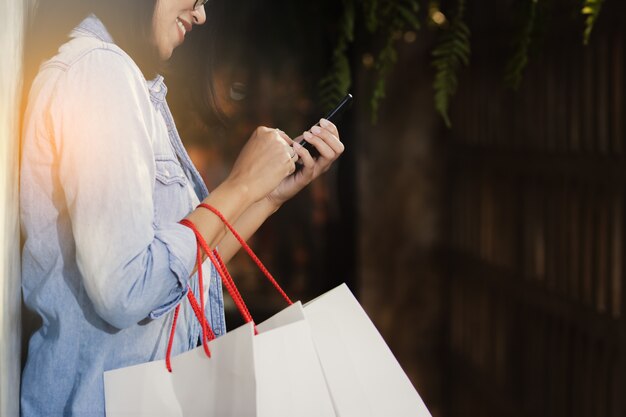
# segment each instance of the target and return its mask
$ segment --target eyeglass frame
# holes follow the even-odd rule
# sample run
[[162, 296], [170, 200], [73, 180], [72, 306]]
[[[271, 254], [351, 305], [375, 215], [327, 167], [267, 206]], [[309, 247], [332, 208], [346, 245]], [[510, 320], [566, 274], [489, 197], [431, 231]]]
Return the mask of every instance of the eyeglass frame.
[[200, 7], [205, 5], [208, 1], [209, 0], [195, 0], [195, 1], [194, 5], [193, 10], [197, 10]]

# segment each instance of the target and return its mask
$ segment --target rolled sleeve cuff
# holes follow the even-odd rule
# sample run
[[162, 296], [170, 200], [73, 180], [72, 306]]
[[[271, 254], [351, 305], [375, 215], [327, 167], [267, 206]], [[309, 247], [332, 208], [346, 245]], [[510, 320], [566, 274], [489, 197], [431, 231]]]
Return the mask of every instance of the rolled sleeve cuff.
[[191, 229], [178, 223], [174, 223], [165, 227], [162, 227], [155, 231], [155, 238], [164, 244], [169, 254], [169, 267], [176, 278], [178, 282], [175, 289], [170, 294], [167, 301], [162, 305], [153, 310], [150, 314], [150, 319], [157, 319], [175, 308], [186, 295], [188, 290], [188, 282], [196, 262], [197, 246], [195, 234]]

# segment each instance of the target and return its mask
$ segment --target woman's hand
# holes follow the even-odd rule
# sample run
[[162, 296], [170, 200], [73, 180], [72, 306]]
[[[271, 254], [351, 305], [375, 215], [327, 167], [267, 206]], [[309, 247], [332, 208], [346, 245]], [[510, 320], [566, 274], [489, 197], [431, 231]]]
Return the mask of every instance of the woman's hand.
[[[315, 126], [301, 137], [292, 140], [284, 135], [283, 138], [288, 144], [292, 145], [303, 166], [294, 174], [286, 177], [267, 195], [267, 199], [273, 204], [278, 207], [291, 198], [312, 181], [323, 173], [327, 171], [335, 160], [342, 154], [345, 148], [339, 137], [339, 133], [335, 125], [326, 119], [320, 119], [320, 126]], [[315, 160], [307, 150], [298, 143], [302, 137], [316, 148], [320, 155]]]
[[257, 202], [274, 190], [287, 177], [296, 171], [295, 163], [297, 159], [291, 146], [290, 139], [282, 132], [277, 129], [272, 129], [265, 127], [258, 127], [243, 148], [235, 162], [232, 170], [226, 181], [244, 188], [249, 194], [251, 202]]
[[[216, 208], [234, 225], [245, 239], [249, 238], [258, 228], [278, 207], [264, 197], [280, 188], [280, 184], [296, 170], [295, 163], [298, 157], [287, 135], [277, 129], [259, 127], [254, 132], [239, 154], [227, 179], [214, 189], [203, 202]], [[239, 242], [229, 235], [225, 238], [226, 230], [219, 218], [203, 208], [198, 208], [187, 215], [186, 219], [192, 222], [211, 247], [219, 245], [224, 254], [224, 259], [229, 259], [239, 248]]]
[[[343, 151], [345, 146], [340, 142], [338, 131], [332, 123], [322, 119], [319, 128], [313, 128], [304, 135], [305, 140], [313, 144], [320, 154], [315, 160], [305, 148], [296, 143], [281, 131], [262, 127], [257, 129], [239, 155], [229, 177], [208, 196], [205, 202], [218, 208], [226, 218], [230, 220], [243, 238], [248, 239], [275, 210], [330, 167]], [[196, 225], [211, 247], [219, 246], [223, 259], [228, 260], [240, 249], [239, 242], [227, 232], [217, 217], [203, 209], [196, 209], [186, 217]], [[296, 162], [299, 158], [303, 166], [295, 173]]]

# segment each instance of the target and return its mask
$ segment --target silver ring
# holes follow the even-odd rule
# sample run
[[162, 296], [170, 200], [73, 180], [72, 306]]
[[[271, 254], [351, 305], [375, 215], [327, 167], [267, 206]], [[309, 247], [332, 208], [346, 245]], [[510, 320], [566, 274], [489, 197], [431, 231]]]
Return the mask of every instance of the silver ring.
[[292, 150], [292, 154], [290, 154], [290, 158], [292, 159], [296, 157], [297, 155], [296, 151], [294, 150], [296, 149], [291, 148]]

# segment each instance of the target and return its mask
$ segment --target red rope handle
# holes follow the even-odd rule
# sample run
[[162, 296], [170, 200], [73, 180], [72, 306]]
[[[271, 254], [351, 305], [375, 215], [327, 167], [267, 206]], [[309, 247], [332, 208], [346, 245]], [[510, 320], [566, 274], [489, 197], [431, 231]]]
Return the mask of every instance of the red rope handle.
[[201, 309], [196, 298], [192, 291], [188, 291], [187, 297], [194, 312], [196, 316], [200, 321], [202, 326], [203, 340], [203, 344], [205, 352], [209, 358], [210, 356], [210, 352], [207, 346], [207, 342], [215, 339], [216, 337], [204, 315], [204, 310]]
[[167, 348], [166, 357], [165, 362], [166, 360], [166, 366], [167, 370], [171, 373], [172, 372], [171, 361], [171, 353], [175, 334], [175, 330], [178, 317], [180, 308], [180, 303], [176, 308], [174, 314], [173, 321], [171, 329]]
[[286, 300], [289, 305], [293, 304], [293, 303], [274, 278], [245, 241], [223, 215], [215, 208], [202, 202], [198, 207], [202, 207], [212, 212], [226, 225], [233, 235], [255, 263], [281, 295]]
[[[215, 267], [217, 272], [236, 305], [242, 316], [246, 322], [253, 322], [252, 317], [235, 284], [217, 250], [211, 251], [203, 237], [192, 222], [184, 218], [180, 223], [190, 228], [196, 236], [198, 247], [203, 249]], [[198, 267], [198, 273], [202, 274], [202, 266], [199, 262]], [[257, 333], [256, 326], [255, 327], [255, 334]]]
[[[220, 275], [230, 293], [245, 321], [254, 323], [252, 317], [235, 284], [234, 281], [218, 251], [215, 249], [212, 253], [218, 263], [221, 270]], [[258, 330], [255, 323], [254, 326], [254, 334], [258, 336]], [[211, 258], [213, 263], [213, 258]]]
[[[215, 339], [215, 335], [207, 321], [203, 313], [204, 310], [198, 305], [198, 301], [189, 287], [187, 294], [188, 299], [196, 317], [200, 322], [202, 329], [202, 336], [203, 342], [202, 344], [206, 355], [210, 358], [211, 354], [207, 342]], [[180, 304], [175, 308], [174, 316], [168, 342], [165, 361], [167, 370], [171, 373], [172, 372], [171, 359], [171, 355], [177, 322], [180, 310]]]
[[[198, 307], [196, 298], [190, 290], [188, 293], [188, 298], [192, 308], [202, 327], [203, 339], [203, 347], [208, 357], [210, 357], [210, 353], [207, 346], [208, 341], [213, 340], [215, 336], [204, 314], [205, 310], [204, 287], [202, 250], [199, 244], [197, 244], [196, 263], [199, 286], [200, 306]], [[179, 223], [191, 228], [196, 232], [195, 227], [189, 220], [184, 219]]]
[[[215, 335], [203, 313], [204, 310], [198, 305], [198, 302], [190, 288], [188, 288], [187, 297], [190, 303], [196, 317], [200, 323], [202, 330], [202, 338], [203, 342], [202, 345], [206, 355], [210, 358], [211, 354], [208, 346], [208, 342], [215, 339]], [[171, 328], [168, 343], [165, 360], [167, 369], [170, 373], [172, 372], [171, 361], [171, 356], [178, 316], [180, 311], [180, 304], [175, 308], [174, 317]]]
[[[187, 296], [193, 311], [201, 326], [202, 332], [202, 345], [206, 355], [210, 358], [211, 354], [208, 346], [208, 342], [215, 339], [215, 335], [209, 324], [204, 312], [205, 310], [204, 287], [202, 265], [202, 254], [200, 244], [197, 245], [196, 262], [198, 271], [198, 275], [200, 298], [200, 306], [190, 286], [188, 289]], [[167, 370], [172, 373], [171, 360], [171, 354], [174, 340], [177, 321], [180, 309], [180, 303], [176, 308], [169, 337], [165, 360]], [[189, 221], [184, 219], [179, 223], [192, 227], [195, 233], [195, 226]]]
[[[206, 354], [210, 358], [210, 352], [208, 348], [208, 341], [215, 339], [215, 335], [210, 326], [204, 314], [205, 307], [202, 260], [201, 248], [207, 254], [243, 317], [246, 322], [252, 322], [251, 315], [223, 261], [217, 250], [211, 250], [203, 237], [192, 222], [187, 219], [183, 219], [179, 223], [192, 229], [196, 237], [197, 245], [197, 252], [196, 259], [200, 291], [200, 305], [189, 287], [187, 297], [194, 312], [202, 327], [202, 344]], [[263, 273], [289, 305], [294, 304], [275, 279], [245, 241], [234, 228], [217, 209], [202, 202], [199, 206], [211, 211], [223, 222]], [[171, 361], [171, 354], [180, 304], [175, 311], [166, 354], [166, 366], [169, 372], [172, 372]], [[255, 334], [259, 334], [255, 326], [254, 326]]]
[[[203, 313], [199, 316], [195, 309], [193, 310], [197, 317], [204, 317], [205, 306], [204, 301], [204, 288], [202, 268], [200, 267], [198, 270], [198, 276], [200, 296], [200, 311]], [[206, 353], [209, 358], [211, 353], [208, 351], [207, 342], [208, 342], [207, 337], [208, 332], [207, 329], [208, 324], [206, 319], [200, 321], [202, 328], [203, 342], [202, 344]], [[201, 251], [199, 247], [197, 247], [196, 263], [201, 266], [202, 260], [202, 255]], [[192, 293], [189, 291], [188, 295]]]
[[215, 248], [212, 252], [212, 254], [221, 269], [225, 279], [225, 284], [231, 287], [234, 294], [230, 294], [235, 296], [238, 300], [243, 310], [241, 315], [244, 315], [244, 318], [248, 317], [252, 322], [252, 317], [235, 284], [234, 281], [218, 251]]

